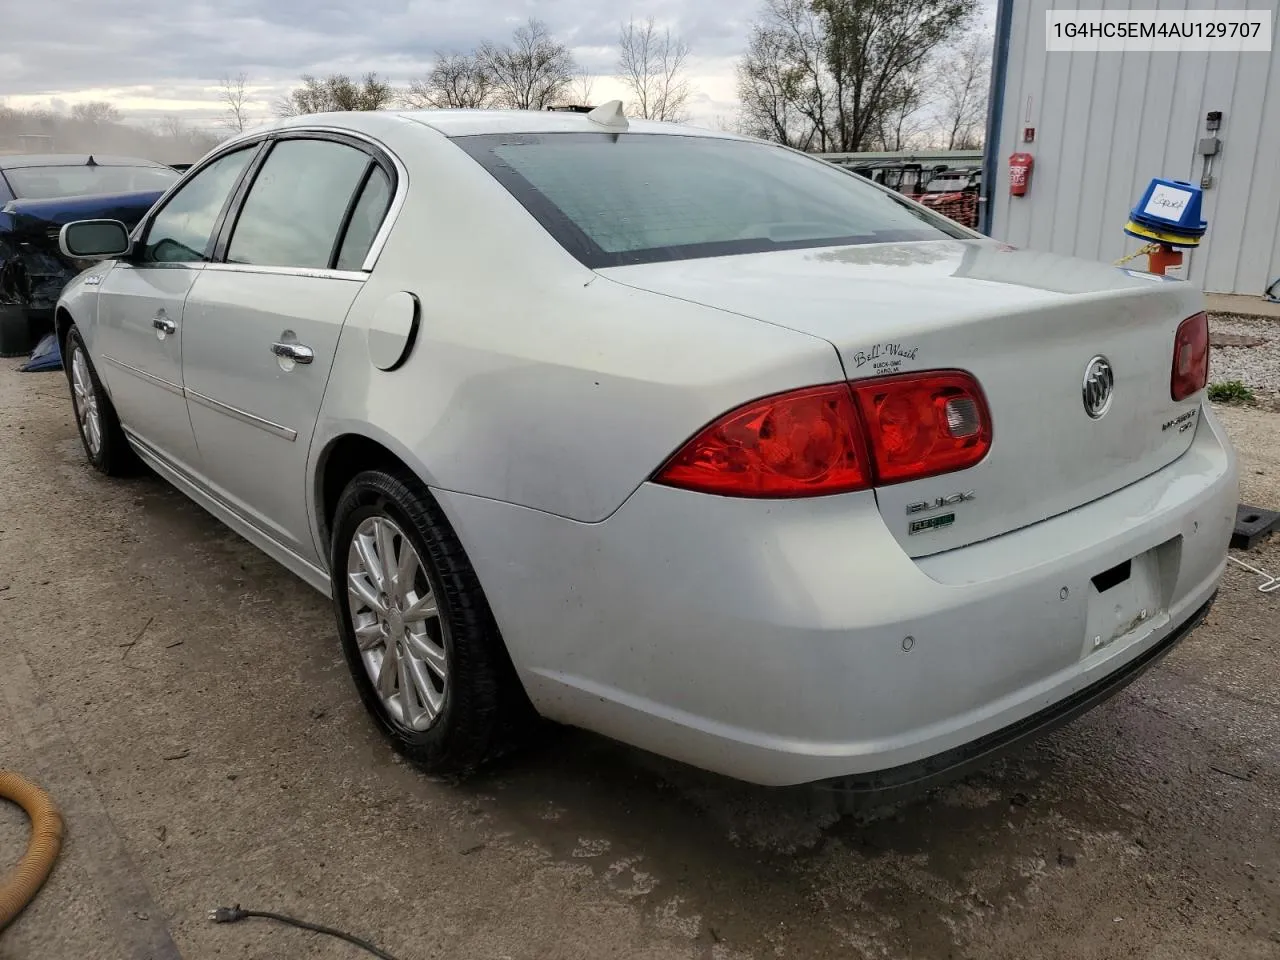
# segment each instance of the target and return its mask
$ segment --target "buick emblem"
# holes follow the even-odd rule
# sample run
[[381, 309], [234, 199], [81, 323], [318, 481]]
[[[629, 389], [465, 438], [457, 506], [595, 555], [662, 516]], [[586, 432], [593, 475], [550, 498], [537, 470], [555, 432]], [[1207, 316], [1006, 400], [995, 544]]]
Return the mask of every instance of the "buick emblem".
[[1089, 417], [1096, 420], [1104, 416], [1110, 408], [1114, 394], [1114, 372], [1108, 360], [1103, 356], [1099, 355], [1090, 360], [1086, 368], [1083, 380], [1082, 389], [1084, 408]]

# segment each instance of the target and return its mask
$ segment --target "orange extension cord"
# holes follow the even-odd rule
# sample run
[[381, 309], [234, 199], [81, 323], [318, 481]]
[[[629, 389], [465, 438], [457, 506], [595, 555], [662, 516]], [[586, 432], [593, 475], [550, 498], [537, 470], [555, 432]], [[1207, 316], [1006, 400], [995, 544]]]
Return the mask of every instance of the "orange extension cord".
[[39, 788], [14, 772], [0, 770], [0, 799], [10, 800], [24, 809], [31, 821], [32, 833], [24, 856], [0, 884], [0, 931], [4, 930], [34, 898], [50, 874], [61, 847], [64, 831], [62, 818], [49, 795]]

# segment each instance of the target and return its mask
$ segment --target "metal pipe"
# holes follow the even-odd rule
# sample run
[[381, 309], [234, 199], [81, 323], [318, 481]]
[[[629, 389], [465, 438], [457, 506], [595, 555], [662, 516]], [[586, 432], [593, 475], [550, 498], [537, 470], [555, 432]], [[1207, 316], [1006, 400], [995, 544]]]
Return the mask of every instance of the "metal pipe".
[[995, 32], [993, 65], [988, 100], [988, 112], [985, 135], [982, 186], [984, 196], [980, 202], [980, 232], [990, 236], [993, 216], [993, 201], [1000, 148], [999, 136], [1004, 105], [1014, 0], [998, 0]]

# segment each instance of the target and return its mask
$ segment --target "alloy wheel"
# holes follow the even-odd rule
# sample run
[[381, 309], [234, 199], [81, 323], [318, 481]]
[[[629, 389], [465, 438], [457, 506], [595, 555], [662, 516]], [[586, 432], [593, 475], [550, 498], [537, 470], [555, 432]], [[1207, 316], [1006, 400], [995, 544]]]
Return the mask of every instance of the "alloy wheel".
[[92, 457], [97, 457], [102, 447], [102, 432], [101, 417], [96, 393], [84, 351], [77, 346], [73, 351], [72, 362], [72, 380], [73, 400], [78, 420], [87, 446]]
[[399, 725], [413, 731], [427, 730], [444, 709], [448, 692], [450, 671], [446, 627], [434, 590], [420, 556], [402, 529], [388, 517], [376, 515], [362, 521], [352, 537], [347, 558], [347, 584], [351, 622], [364, 665], [378, 696], [392, 719]]

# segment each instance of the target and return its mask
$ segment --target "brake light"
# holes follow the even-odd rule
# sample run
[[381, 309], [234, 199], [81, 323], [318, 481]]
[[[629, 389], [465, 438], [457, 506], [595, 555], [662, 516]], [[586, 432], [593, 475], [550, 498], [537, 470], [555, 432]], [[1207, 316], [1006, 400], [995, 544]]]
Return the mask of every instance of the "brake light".
[[761, 399], [734, 410], [709, 425], [672, 458], [655, 479], [660, 483], [710, 493], [743, 497], [790, 497], [820, 495], [864, 489], [870, 485], [865, 454], [853, 399], [847, 384], [842, 383], [796, 391]]
[[938, 371], [827, 385], [780, 394], [749, 403], [719, 418], [690, 440], [654, 477], [656, 483], [725, 496], [779, 498], [827, 495], [916, 479], [970, 467], [985, 456], [991, 445], [991, 424], [985, 397], [973, 377], [960, 371]]
[[1176, 332], [1171, 377], [1171, 400], [1180, 401], [1204, 389], [1208, 381], [1209, 353], [1208, 321], [1206, 313], [1201, 312], [1181, 322]]
[[867, 429], [877, 484], [892, 484], [965, 469], [985, 458], [991, 444], [991, 421], [985, 397], [973, 377], [961, 371], [934, 371], [884, 377], [851, 384]]

